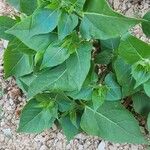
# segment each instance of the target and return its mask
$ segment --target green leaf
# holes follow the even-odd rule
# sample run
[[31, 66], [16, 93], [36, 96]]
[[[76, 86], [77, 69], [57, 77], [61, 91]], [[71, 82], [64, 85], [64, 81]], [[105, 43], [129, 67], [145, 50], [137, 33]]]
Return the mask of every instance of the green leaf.
[[96, 110], [104, 103], [107, 93], [107, 87], [103, 86], [100, 86], [100, 87], [94, 90], [92, 94], [92, 99], [94, 110]]
[[110, 49], [113, 50], [118, 48], [120, 43], [120, 37], [116, 37], [118, 38], [113, 38], [105, 40], [100, 40], [101, 46], [101, 48], [102, 50], [108, 48], [106, 49]]
[[126, 97], [131, 95], [137, 91], [137, 90], [134, 89], [135, 83], [135, 81], [133, 77], [132, 78], [131, 69], [131, 65], [127, 64], [122, 58], [118, 58], [114, 63], [114, 67], [118, 83], [121, 85], [122, 89], [123, 98], [124, 97]]
[[37, 7], [37, 0], [28, 0], [30, 1], [24, 0], [5, 0], [17, 9], [22, 12], [28, 15], [31, 15]]
[[64, 39], [65, 37], [71, 33], [78, 24], [78, 17], [74, 14], [69, 14], [65, 12], [62, 12], [62, 13], [59, 19], [58, 26], [58, 36], [60, 40]]
[[[81, 119], [81, 127], [87, 134], [98, 136], [106, 140], [113, 141], [111, 142], [124, 143], [124, 142], [131, 143], [138, 143], [136, 144], [146, 143], [146, 142], [143, 136], [140, 131], [138, 124], [134, 117], [119, 103], [113, 102], [106, 102], [96, 111], [91, 108], [87, 106]], [[116, 135], [117, 132], [117, 137]]]
[[92, 98], [93, 87], [98, 81], [98, 77], [96, 73], [95, 74], [95, 69], [93, 64], [92, 63], [91, 68], [87, 77], [85, 81], [84, 82], [84, 83], [80, 91], [76, 90], [77, 91], [66, 92], [67, 95], [76, 100], [81, 100], [90, 101]]
[[74, 109], [75, 105], [74, 101], [70, 99], [63, 93], [59, 93], [58, 95], [57, 93], [56, 99], [57, 105], [58, 103], [58, 108], [60, 112], [65, 112], [70, 111]]
[[28, 92], [29, 85], [31, 84], [36, 77], [36, 75], [32, 73], [33, 74], [29, 74], [24, 76], [18, 77], [16, 78], [17, 84], [22, 91], [23, 89], [23, 92], [27, 94]]
[[77, 115], [76, 108], [75, 110], [71, 110], [69, 113], [70, 119], [73, 125], [77, 128], [78, 128], [77, 119]]
[[5, 33], [5, 31], [6, 31], [10, 28], [15, 25], [16, 21], [16, 20], [13, 19], [6, 16], [0, 16], [0, 38], [7, 39], [5, 40], [10, 40], [14, 37], [13, 36]]
[[106, 100], [109, 101], [114, 101], [121, 100], [122, 99], [122, 95], [121, 88], [117, 82], [116, 81], [114, 74], [111, 74], [111, 73], [107, 75], [105, 79], [105, 83], [107, 87], [108, 90], [107, 91]]
[[144, 15], [143, 19], [145, 19], [145, 22], [142, 23], [142, 27], [143, 31], [144, 32], [146, 36], [150, 37], [150, 11], [149, 11]]
[[148, 126], [148, 129], [150, 133], [150, 113], [149, 113], [147, 122]]
[[31, 97], [45, 90], [58, 90], [67, 91], [80, 90], [85, 80], [90, 68], [91, 51], [92, 49], [91, 44], [90, 44], [86, 42], [81, 44], [80, 44], [78, 50], [77, 48], [76, 52], [71, 55], [69, 59], [68, 59], [61, 65], [53, 69], [44, 71], [41, 74], [37, 75], [37, 77], [32, 83], [29, 88], [29, 94], [28, 92], [29, 97]]
[[67, 92], [67, 95], [76, 100], [86, 100], [87, 101], [92, 99], [92, 91], [93, 91], [92, 87], [81, 87], [83, 88], [79, 91], [77, 90], [75, 91]]
[[146, 66], [141, 66], [143, 65], [138, 63], [132, 66], [132, 75], [136, 81], [136, 83], [135, 88], [146, 82], [150, 79], [150, 69], [148, 70], [144, 67]]
[[22, 34], [24, 33], [26, 37], [30, 37], [41, 34], [45, 34], [50, 32], [54, 30], [56, 27], [58, 23], [58, 20], [59, 14], [58, 10], [52, 10], [44, 8], [42, 9], [37, 9], [32, 16], [26, 18], [20, 22], [15, 25], [15, 26], [8, 30], [9, 33], [12, 34], [16, 35], [16, 36], [22, 32], [21, 28], [22, 29], [24, 29]]
[[43, 60], [41, 66], [41, 68], [52, 67], [56, 66], [62, 63], [67, 59], [69, 58], [70, 54], [68, 48], [64, 47], [61, 47], [60, 43], [58, 42], [59, 43], [54, 43], [49, 46], [46, 50], [44, 54]]
[[45, 101], [40, 101], [36, 99], [31, 99], [24, 108], [21, 114], [20, 122], [18, 131], [20, 132], [35, 133], [39, 133], [46, 129], [47, 129], [51, 128], [54, 122], [57, 117], [57, 106], [53, 103], [55, 102], [48, 100], [50, 99], [45, 99]]
[[13, 34], [15, 36], [19, 39], [26, 45], [30, 48], [35, 50], [36, 51], [42, 50], [47, 48], [50, 44], [57, 40], [57, 34], [55, 33], [39, 34], [41, 35], [30, 36], [30, 32], [31, 24], [33, 19], [32, 18], [34, 17], [28, 17], [26, 18], [17, 24], [9, 30], [7, 30], [7, 33]]
[[68, 141], [69, 141], [74, 138], [74, 136], [78, 134], [79, 132], [78, 128], [72, 124], [72, 123], [68, 115], [66, 116], [65, 116], [59, 119], [59, 122], [62, 128], [64, 133], [66, 136]]
[[42, 34], [46, 34], [49, 33], [55, 29], [58, 23], [59, 14], [60, 14], [58, 10], [52, 10], [45, 8], [41, 9], [37, 9], [32, 16], [30, 16], [24, 19], [20, 22], [7, 31], [7, 33], [12, 34], [19, 38], [20, 40], [24, 42], [28, 40], [36, 35]]
[[118, 49], [119, 54], [127, 63], [132, 64], [133, 64], [141, 60], [145, 59], [149, 59], [150, 57], [150, 46], [146, 43], [140, 40], [135, 37], [130, 35], [128, 35], [124, 36], [121, 40], [121, 42], [119, 46], [119, 51]]
[[112, 53], [111, 52], [106, 50], [107, 51], [103, 51], [96, 56], [95, 61], [97, 64], [104, 64], [108, 65], [111, 61], [112, 57]]
[[27, 47], [21, 42], [17, 43], [15, 39], [13, 40], [9, 43], [9, 44], [7, 49], [5, 50], [4, 55], [4, 67], [5, 77], [7, 78], [11, 76], [15, 76], [17, 77], [25, 75], [31, 73], [33, 70], [33, 66], [32, 55], [29, 55], [29, 56], [26, 54], [22, 53], [22, 51], [27, 50], [29, 51], [28, 47]]
[[147, 116], [150, 111], [150, 98], [144, 94], [142, 93], [138, 93], [132, 96], [133, 103], [133, 106], [136, 112], [142, 115]]
[[146, 95], [150, 97], [150, 80], [145, 83], [144, 82], [144, 87], [145, 93], [148, 94]]
[[124, 34], [131, 28], [135, 25], [141, 22], [140, 20], [129, 18], [126, 17], [117, 13], [110, 8], [105, 0], [97, 1], [99, 0], [88, 0], [86, 7], [86, 12], [84, 12], [84, 16], [82, 21], [81, 24], [80, 30], [83, 37], [87, 39], [95, 38], [96, 39], [104, 39], [115, 38], [120, 36]]
[[[18, 28], [18, 31], [16, 31], [12, 34], [15, 36], [19, 39], [26, 45], [30, 48], [36, 51], [38, 51], [42, 50], [47, 49], [47, 48], [49, 45], [57, 40], [57, 34], [55, 33], [42, 34], [29, 37], [30, 36], [26, 34], [28, 29], [29, 28], [29, 23], [28, 26], [25, 25], [30, 22], [28, 21], [30, 20], [31, 22], [31, 18], [28, 18], [25, 23], [24, 25], [26, 29], [26, 30], [23, 31], [21, 26], [19, 30]], [[9, 32], [8, 30], [7, 32]]]

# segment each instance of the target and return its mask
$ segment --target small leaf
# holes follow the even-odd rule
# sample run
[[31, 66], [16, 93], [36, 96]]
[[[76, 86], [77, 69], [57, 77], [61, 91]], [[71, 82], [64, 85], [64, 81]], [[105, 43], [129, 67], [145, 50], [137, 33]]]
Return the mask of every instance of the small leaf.
[[9, 43], [9, 44], [7, 49], [5, 50], [4, 55], [4, 67], [5, 77], [7, 78], [11, 76], [15, 76], [17, 77], [25, 75], [31, 73], [33, 70], [33, 66], [32, 55], [28, 55], [21, 52], [24, 51], [24, 48], [27, 52], [27, 50], [30, 51], [22, 42], [18, 42], [20, 43], [18, 44], [15, 39], [13, 40]]
[[69, 58], [70, 54], [69, 55], [69, 50], [67, 48], [63, 47], [60, 47], [62, 46], [58, 43], [60, 42], [52, 44], [46, 49], [46, 50], [44, 54], [43, 60], [41, 66], [41, 68], [52, 67], [56, 66], [62, 63], [67, 59]]
[[63, 39], [72, 32], [77, 25], [78, 23], [78, 17], [74, 14], [69, 14], [65, 12], [63, 12], [60, 17], [59, 19], [58, 26], [58, 36], [61, 41]]
[[150, 111], [150, 98], [144, 94], [142, 93], [138, 93], [132, 96], [133, 103], [133, 106], [136, 112], [145, 116], [147, 116]]
[[54, 122], [57, 117], [57, 107], [54, 103], [53, 101], [48, 101], [50, 100], [45, 99], [45, 101], [37, 101], [37, 99], [31, 99], [24, 108], [21, 114], [20, 122], [18, 131], [20, 132], [35, 133], [39, 133], [46, 129], [47, 129], [51, 128]]
[[73, 101], [66, 96], [65, 93], [59, 93], [58, 95], [57, 93], [56, 99], [57, 105], [58, 103], [58, 108], [60, 112], [66, 112], [70, 111], [74, 109], [75, 105], [74, 101]]
[[102, 52], [97, 55], [95, 59], [95, 63], [100, 64], [104, 64], [108, 65], [111, 61], [112, 57], [112, 53], [108, 51], [104, 51]]
[[146, 36], [150, 37], [150, 11], [149, 11], [144, 15], [143, 19], [145, 19], [145, 20], [142, 24], [142, 28], [144, 33], [145, 33]]
[[101, 49], [105, 49], [103, 48], [107, 49], [105, 48], [113, 50], [118, 48], [120, 43], [120, 37], [116, 37], [118, 38], [113, 38], [105, 40], [102, 40], [100, 41], [101, 45]]
[[136, 83], [135, 88], [146, 82], [150, 79], [150, 66], [149, 69], [146, 69], [147, 66], [143, 66], [142, 64], [139, 63], [141, 62], [137, 63], [136, 64], [132, 66], [132, 75], [136, 81]]
[[96, 110], [104, 103], [107, 93], [107, 87], [101, 85], [101, 86], [94, 90], [92, 94], [92, 99], [94, 110]]
[[76, 100], [86, 100], [87, 101], [92, 99], [92, 91], [93, 91], [92, 87], [81, 87], [83, 88], [79, 91], [77, 90], [75, 91], [67, 92], [67, 95]]
[[118, 83], [121, 85], [122, 89], [123, 98], [124, 97], [126, 97], [131, 95], [139, 90], [140, 89], [134, 89], [135, 83], [136, 83], [134, 78], [132, 77], [131, 70], [131, 65], [127, 64], [122, 58], [118, 58], [114, 63], [114, 67]]
[[72, 110], [69, 114], [70, 115], [70, 119], [73, 125], [77, 128], [78, 128], [77, 119], [77, 115], [76, 110]]
[[144, 82], [144, 87], [145, 93], [148, 94], [146, 95], [150, 97], [150, 80], [145, 83]]
[[108, 90], [107, 91], [106, 100], [109, 101], [114, 101], [121, 100], [122, 99], [122, 95], [121, 88], [117, 82], [116, 83], [115, 76], [114, 75], [110, 73], [110, 74], [107, 75], [105, 79], [105, 83], [107, 87]]
[[122, 37], [121, 42], [119, 46], [119, 51], [118, 49], [119, 54], [126, 62], [130, 64], [134, 64], [139, 61], [145, 59], [149, 59], [150, 57], [150, 46], [146, 43], [140, 40], [135, 37], [130, 35], [125, 35], [127, 36]]
[[0, 16], [0, 38], [2, 38], [6, 40], [10, 40], [14, 37], [12, 35], [4, 33], [6, 32], [4, 31], [6, 31], [11, 28], [11, 27], [15, 25], [16, 21], [16, 20], [13, 19], [6, 16]]
[[75, 128], [77, 127], [73, 125], [69, 117], [70, 116], [66, 116], [61, 118], [60, 117], [59, 122], [62, 128], [64, 133], [66, 136], [68, 140], [69, 141], [74, 138], [74, 136], [78, 134], [79, 132], [78, 128]]
[[[124, 143], [124, 142], [141, 144], [146, 142], [143, 136], [140, 131], [138, 124], [134, 117], [119, 103], [113, 102], [106, 102], [96, 111], [91, 108], [87, 106], [81, 119], [81, 127], [87, 134], [98, 136], [106, 140], [119, 143]], [[117, 137], [116, 135], [117, 132]]]
[[29, 86], [33, 81], [36, 77], [36, 75], [34, 74], [30, 74], [16, 78], [17, 84], [22, 91], [23, 89], [23, 92], [27, 94]]

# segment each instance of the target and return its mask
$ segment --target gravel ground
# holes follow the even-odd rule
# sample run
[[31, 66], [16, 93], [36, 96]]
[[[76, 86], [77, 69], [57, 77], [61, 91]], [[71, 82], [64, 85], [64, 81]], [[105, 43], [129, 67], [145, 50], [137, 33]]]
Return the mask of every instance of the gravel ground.
[[[0, 114], [0, 150], [147, 150], [146, 146], [141, 145], [123, 144], [115, 144], [105, 141], [104, 141], [97, 137], [88, 136], [85, 134], [80, 134], [75, 137], [70, 143], [67, 143], [66, 139], [61, 131], [54, 125], [53, 128], [40, 134], [36, 135], [18, 134], [16, 131], [18, 125], [19, 119], [19, 115], [22, 108], [25, 104], [25, 99], [16, 85], [14, 79], [4, 80], [3, 78], [2, 55], [2, 50], [6, 47], [7, 43], [6, 41], [0, 41], [0, 89], [3, 88], [3, 95], [0, 99], [0, 106], [2, 106], [2, 114]], [[115, 10], [124, 14], [128, 16], [134, 16], [138, 17], [141, 16], [150, 9], [150, 0], [109, 0]], [[0, 15], [4, 14], [7, 15], [12, 15], [16, 12], [3, 2], [5, 0], [0, 0]], [[135, 35], [145, 41], [150, 43], [150, 39], [147, 39], [143, 34], [139, 26], [136, 26], [133, 31]]]

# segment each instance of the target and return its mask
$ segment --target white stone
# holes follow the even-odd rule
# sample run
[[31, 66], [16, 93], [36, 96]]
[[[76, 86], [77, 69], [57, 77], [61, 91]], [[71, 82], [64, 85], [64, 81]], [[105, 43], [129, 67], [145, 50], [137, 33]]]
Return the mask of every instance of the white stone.
[[43, 144], [40, 148], [40, 150], [48, 150], [48, 147], [44, 145]]
[[97, 150], [105, 150], [105, 147], [106, 145], [104, 141], [101, 141], [101, 142], [98, 147]]
[[5, 129], [2, 129], [3, 132], [5, 136], [10, 137], [12, 136], [11, 129], [9, 128]]

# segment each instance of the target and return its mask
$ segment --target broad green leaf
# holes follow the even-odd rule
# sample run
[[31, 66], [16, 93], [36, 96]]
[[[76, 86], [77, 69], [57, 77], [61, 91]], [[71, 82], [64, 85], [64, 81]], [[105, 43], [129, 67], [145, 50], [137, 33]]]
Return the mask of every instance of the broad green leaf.
[[25, 19], [21, 22], [16, 25], [11, 29], [6, 32], [12, 34], [15, 36], [19, 39], [26, 45], [30, 48], [36, 50], [34, 51], [39, 51], [45, 49], [52, 43], [57, 40], [57, 36], [56, 33], [51, 33], [43, 34], [32, 36], [30, 36], [30, 28], [32, 20], [32, 19], [33, 18], [29, 17]]
[[52, 67], [56, 66], [62, 63], [67, 59], [69, 58], [70, 54], [68, 48], [64, 47], [60, 47], [62, 46], [58, 43], [54, 43], [50, 45], [46, 50], [44, 54], [43, 60], [41, 66], [41, 68]]
[[7, 31], [7, 33], [11, 34], [17, 37], [18, 38], [29, 47], [37, 51], [42, 49], [42, 50], [46, 48], [53, 42], [57, 39], [57, 37], [56, 33], [50, 33], [57, 25], [59, 13], [55, 9], [54, 11], [47, 9], [38, 9], [33, 15], [24, 19], [20, 22]]
[[6, 32], [4, 31], [6, 31], [11, 28], [11, 27], [15, 25], [16, 21], [16, 20], [13, 19], [6, 16], [0, 16], [0, 38], [2, 38], [6, 40], [10, 40], [14, 37], [12, 35], [4, 33]]
[[77, 117], [77, 113], [75, 108], [73, 111], [72, 109], [69, 113], [70, 119], [72, 124], [77, 128], [78, 128]]
[[29, 50], [22, 42], [18, 43], [15, 39], [13, 40], [9, 43], [9, 44], [7, 49], [5, 50], [4, 55], [4, 67], [5, 77], [7, 78], [11, 76], [15, 76], [17, 77], [25, 75], [31, 73], [33, 70], [33, 66], [32, 55], [29, 55], [29, 56], [26, 54], [22, 53], [22, 51], [27, 50]]
[[6, 1], [16, 8], [18, 10], [28, 15], [31, 15], [37, 7], [37, 0], [6, 0]]
[[150, 111], [150, 98], [144, 94], [142, 93], [138, 93], [132, 96], [133, 103], [133, 106], [136, 112], [142, 115], [147, 116]]
[[36, 75], [32, 73], [32, 74], [27, 75], [16, 78], [17, 85], [18, 85], [21, 90], [23, 90], [23, 92], [27, 94], [28, 93], [28, 89], [30, 85], [36, 77]]
[[96, 73], [95, 74], [95, 70], [94, 65], [92, 65], [88, 75], [80, 91], [76, 90], [77, 91], [66, 92], [67, 95], [76, 100], [83, 100], [90, 101], [92, 98], [93, 86], [97, 83], [98, 79], [98, 77]]
[[32, 16], [30, 16], [24, 19], [20, 22], [7, 31], [7, 33], [15, 35], [17, 37], [24, 42], [37, 35], [41, 34], [45, 34], [49, 33], [55, 29], [58, 23], [59, 14], [58, 10], [52, 10], [44, 8], [42, 9], [37, 9]]
[[142, 27], [143, 31], [144, 32], [146, 36], [150, 37], [150, 11], [149, 11], [144, 15], [143, 19], [145, 19], [145, 22], [142, 23]]
[[18, 49], [18, 51], [28, 55], [35, 55], [36, 53], [37, 52], [27, 47], [26, 45], [16, 38], [13, 38], [10, 42], [9, 46], [10, 44], [10, 49], [15, 49], [13, 48]]
[[145, 68], [147, 66], [143, 66], [140, 64], [136, 64], [132, 66], [132, 73], [131, 71], [132, 75], [136, 81], [136, 83], [135, 87], [137, 87], [142, 84], [146, 82], [150, 79], [150, 66], [148, 70]]
[[64, 39], [65, 37], [71, 33], [78, 24], [78, 17], [74, 14], [69, 14], [65, 12], [62, 12], [62, 13], [59, 19], [58, 26], [58, 36], [60, 40]]
[[132, 64], [133, 64], [143, 59], [149, 59], [150, 57], [150, 46], [146, 43], [140, 40], [135, 37], [130, 35], [128, 35], [124, 36], [121, 40], [121, 42], [119, 46], [119, 54], [127, 63]]
[[98, 1], [100, 0], [88, 0], [86, 7], [86, 12], [84, 12], [84, 16], [82, 21], [81, 24], [80, 30], [83, 37], [87, 39], [95, 38], [96, 39], [104, 39], [102, 40], [119, 37], [124, 34], [131, 28], [142, 21], [135, 19], [126, 17], [115, 12], [109, 7], [107, 2], [104, 0]]
[[145, 93], [148, 94], [146, 95], [150, 97], [150, 80], [145, 83], [144, 82], [144, 87]]
[[58, 90], [67, 91], [80, 90], [87, 76], [90, 69], [91, 50], [92, 50], [91, 44], [90, 44], [86, 42], [79, 45], [79, 47], [76, 51], [76, 52], [71, 55], [63, 64], [53, 69], [41, 72], [41, 74], [37, 75], [37, 77], [31, 84], [29, 88], [29, 94], [28, 92], [29, 97], [31, 97], [45, 90]]
[[108, 48], [106, 49], [110, 49], [113, 50], [118, 48], [120, 43], [120, 37], [116, 37], [118, 38], [114, 38], [105, 40], [100, 40], [101, 46], [101, 48], [102, 50]]
[[63, 93], [59, 93], [58, 95], [57, 93], [56, 99], [57, 105], [58, 103], [58, 108], [60, 112], [65, 112], [70, 111], [74, 109], [75, 105], [74, 101], [69, 98]]
[[73, 125], [68, 115], [66, 116], [65, 116], [59, 119], [59, 122], [62, 128], [64, 133], [66, 136], [68, 141], [69, 141], [74, 138], [74, 136], [78, 134], [79, 133], [79, 129], [75, 126]]
[[137, 91], [137, 90], [134, 89], [135, 83], [135, 81], [133, 77], [132, 78], [131, 69], [131, 65], [127, 64], [122, 58], [118, 58], [114, 63], [114, 67], [118, 83], [120, 84], [122, 88], [122, 93], [124, 98], [125, 97], [131, 95]]
[[[113, 102], [106, 102], [96, 111], [86, 105], [84, 113], [81, 119], [81, 127], [87, 134], [98, 136], [106, 140], [113, 141], [111, 142], [124, 143], [124, 142], [131, 143], [138, 143], [136, 144], [146, 143], [146, 142], [143, 136], [140, 131], [138, 124], [134, 117], [119, 103]], [[116, 134], [117, 132], [117, 136]]]
[[93, 88], [91, 87], [81, 87], [83, 88], [79, 91], [77, 90], [75, 91], [67, 92], [67, 95], [76, 100], [91, 100], [92, 98], [92, 94]]
[[106, 51], [103, 51], [96, 56], [95, 61], [97, 64], [104, 64], [108, 65], [111, 61], [112, 57], [112, 53], [110, 51], [104, 50]]
[[150, 133], [150, 113], [149, 113], [147, 122], [148, 126], [148, 129]]
[[47, 129], [51, 128], [54, 122], [57, 117], [57, 106], [53, 103], [55, 102], [48, 100], [50, 99], [45, 99], [44, 101], [40, 101], [36, 99], [31, 99], [24, 108], [21, 114], [20, 122], [18, 131], [20, 132], [33, 133], [39, 133], [46, 129]]
[[114, 101], [121, 100], [122, 99], [122, 95], [121, 88], [117, 82], [116, 81], [114, 74], [111, 74], [111, 73], [107, 75], [105, 79], [105, 83], [107, 87], [108, 90], [107, 91], [106, 100], [109, 101]]
[[94, 90], [92, 94], [92, 99], [94, 110], [96, 110], [104, 103], [107, 93], [107, 87], [103, 86], [100, 86], [100, 87]]

